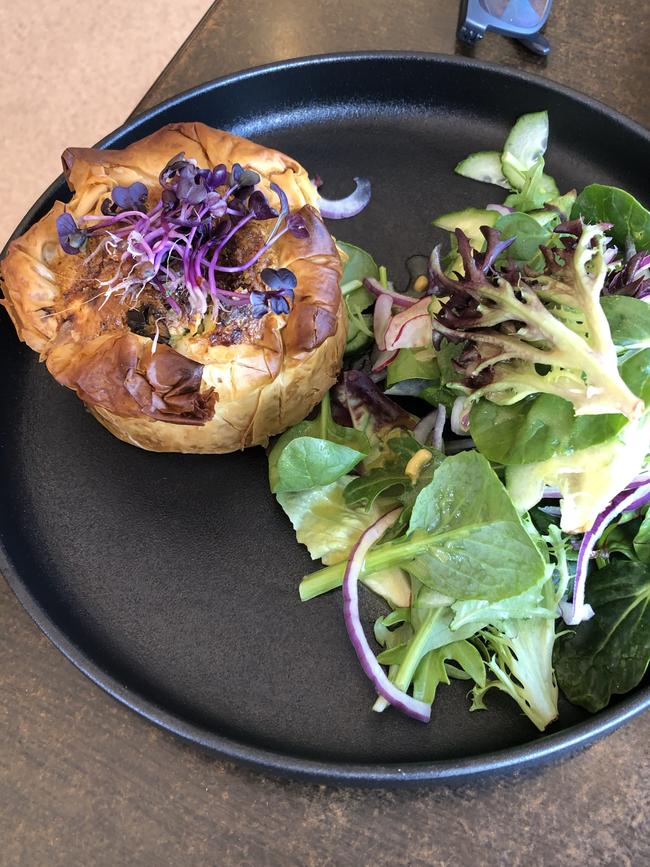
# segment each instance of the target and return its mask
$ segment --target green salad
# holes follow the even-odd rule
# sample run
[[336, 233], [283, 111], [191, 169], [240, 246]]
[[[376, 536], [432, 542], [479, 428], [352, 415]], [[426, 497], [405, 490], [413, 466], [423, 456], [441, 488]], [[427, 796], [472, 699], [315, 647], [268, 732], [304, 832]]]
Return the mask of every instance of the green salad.
[[[598, 184], [564, 193], [544, 170], [549, 118], [542, 112], [519, 117], [501, 150], [471, 154], [456, 167], [457, 174], [492, 185], [492, 193], [477, 185], [477, 200], [505, 200], [436, 217], [433, 225], [449, 232], [449, 242], [424, 259], [404, 290], [397, 290], [368, 251], [339, 242], [345, 265], [341, 286], [349, 319], [344, 370], [313, 416], [280, 435], [269, 452], [269, 486], [312, 558], [324, 564], [300, 582], [300, 599], [313, 606], [323, 593], [342, 592], [343, 623], [365, 673], [374, 712], [392, 707], [426, 723], [439, 687], [457, 679], [465, 681], [471, 710], [489, 708], [492, 688], [507, 693], [540, 731], [558, 716], [558, 687], [571, 702], [595, 712], [642, 681], [650, 659], [650, 476], [647, 466], [650, 439], [650, 212], [626, 191]], [[358, 596], [367, 590], [384, 599], [386, 609], [373, 625], [360, 622]]]

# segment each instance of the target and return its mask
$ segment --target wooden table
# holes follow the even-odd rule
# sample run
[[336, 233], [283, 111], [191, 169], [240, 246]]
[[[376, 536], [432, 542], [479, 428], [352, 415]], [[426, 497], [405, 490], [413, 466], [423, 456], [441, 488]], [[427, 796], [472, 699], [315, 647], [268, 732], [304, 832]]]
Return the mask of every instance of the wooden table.
[[[226, 763], [159, 730], [116, 703], [76, 671], [37, 630], [3, 583], [0, 595], [0, 864], [28, 867], [148, 865], [319, 865], [470, 865], [646, 864], [650, 862], [650, 714], [644, 715], [584, 752], [550, 766], [458, 786], [406, 792], [340, 790], [269, 779]], [[300, 0], [220, 0], [211, 9], [139, 105], [138, 111], [189, 87], [237, 69], [294, 56], [360, 49], [406, 49], [467, 53], [454, 40], [457, 3], [447, 0]], [[647, 5], [629, 0], [557, 0], [547, 31], [554, 48], [548, 60], [536, 58], [515, 44], [492, 35], [475, 49], [475, 56], [538, 72], [591, 94], [649, 126], [650, 16]]]

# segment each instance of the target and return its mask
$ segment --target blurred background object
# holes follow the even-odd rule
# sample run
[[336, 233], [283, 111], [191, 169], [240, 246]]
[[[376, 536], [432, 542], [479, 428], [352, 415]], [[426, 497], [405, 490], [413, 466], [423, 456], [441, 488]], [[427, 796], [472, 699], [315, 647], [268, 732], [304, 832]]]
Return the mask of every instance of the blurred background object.
[[539, 32], [545, 24], [549, 16], [553, 0], [462, 0], [460, 7], [458, 38], [471, 45], [483, 38], [489, 30], [506, 37], [515, 38], [535, 54], [546, 55], [550, 50], [550, 44], [544, 35]]
[[5, 165], [14, 168], [0, 175], [0, 249], [31, 204], [61, 171], [60, 154], [68, 145], [90, 146], [124, 121], [211, 4], [209, 0], [186, 0], [180, 5], [174, 0], [145, 0], [136, 4], [129, 0], [113, 0], [106, 6], [74, 3], [69, 0], [22, 0], [0, 0], [0, 20], [2, 24], [3, 62], [0, 67], [1, 143]]

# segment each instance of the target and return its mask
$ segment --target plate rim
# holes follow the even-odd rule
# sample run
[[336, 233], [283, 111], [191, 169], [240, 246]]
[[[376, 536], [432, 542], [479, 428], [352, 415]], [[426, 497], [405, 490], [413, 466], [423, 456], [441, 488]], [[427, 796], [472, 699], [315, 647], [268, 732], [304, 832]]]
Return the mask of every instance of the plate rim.
[[[261, 747], [223, 735], [187, 721], [132, 690], [87, 656], [83, 650], [60, 629], [27, 588], [0, 539], [0, 572], [26, 612], [55, 647], [80, 671], [95, 684], [128, 708], [164, 730], [209, 750], [222, 758], [252, 767], [259, 771], [315, 783], [400, 787], [467, 780], [481, 775], [520, 768], [552, 759], [586, 745], [612, 731], [650, 707], [650, 685], [589, 718], [560, 731], [517, 746], [461, 758], [385, 764], [311, 759]], [[408, 62], [419, 61], [455, 67], [470, 67], [535, 85], [578, 102], [608, 117], [645, 140], [650, 148], [650, 130], [595, 98], [530, 72], [462, 56], [412, 51], [360, 51], [314, 55], [275, 62], [235, 72], [197, 85], [169, 98], [134, 116], [100, 140], [96, 147], [107, 148], [119, 137], [134, 131], [168, 109], [187, 102], [196, 96], [254, 78], [289, 70], [346, 62], [389, 60]], [[10, 242], [26, 230], [45, 202], [62, 183], [60, 174], [43, 192], [21, 220], [0, 254], [3, 258]]]

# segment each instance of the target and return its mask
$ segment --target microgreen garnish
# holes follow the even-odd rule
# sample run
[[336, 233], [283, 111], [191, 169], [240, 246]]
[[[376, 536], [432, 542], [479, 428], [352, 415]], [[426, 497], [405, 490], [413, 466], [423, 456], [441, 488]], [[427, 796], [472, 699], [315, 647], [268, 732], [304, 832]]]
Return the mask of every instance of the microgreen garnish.
[[56, 222], [57, 232], [61, 246], [66, 253], [73, 255], [77, 254], [84, 245], [88, 237], [87, 232], [80, 228], [70, 213], [66, 212], [58, 216]]
[[[280, 314], [290, 313], [297, 279], [289, 269], [264, 269], [260, 278], [270, 288], [247, 291], [239, 287], [229, 288], [226, 275], [240, 274], [250, 268], [287, 232], [298, 238], [306, 238], [309, 232], [300, 212], [291, 213], [286, 194], [275, 182], [270, 185], [280, 200], [280, 211], [273, 208], [262, 190], [256, 188], [261, 180], [258, 172], [235, 163], [230, 172], [224, 164], [204, 169], [181, 153], [172, 158], [160, 173], [159, 182], [162, 189], [160, 200], [147, 211], [148, 188], [140, 180], [126, 187], [114, 187], [111, 194], [102, 204], [101, 215], [84, 217], [78, 224], [67, 211], [56, 220], [61, 247], [69, 254], [77, 254], [89, 237], [95, 237], [106, 254], [118, 263], [114, 277], [100, 282], [106, 297], [118, 292], [127, 303], [133, 303], [147, 286], [158, 292], [167, 310], [179, 317], [204, 316], [210, 303], [214, 308], [251, 305], [257, 319], [270, 311]], [[225, 254], [226, 247], [247, 224], [274, 220], [271, 229], [263, 229], [263, 242], [241, 262], [232, 263], [232, 249]]]
[[275, 269], [266, 268], [261, 271], [261, 279], [270, 288], [266, 292], [254, 291], [250, 293], [253, 315], [258, 319], [270, 310], [277, 314], [284, 314], [289, 313], [294, 299], [294, 290], [297, 284], [297, 280], [293, 272], [286, 268]]

